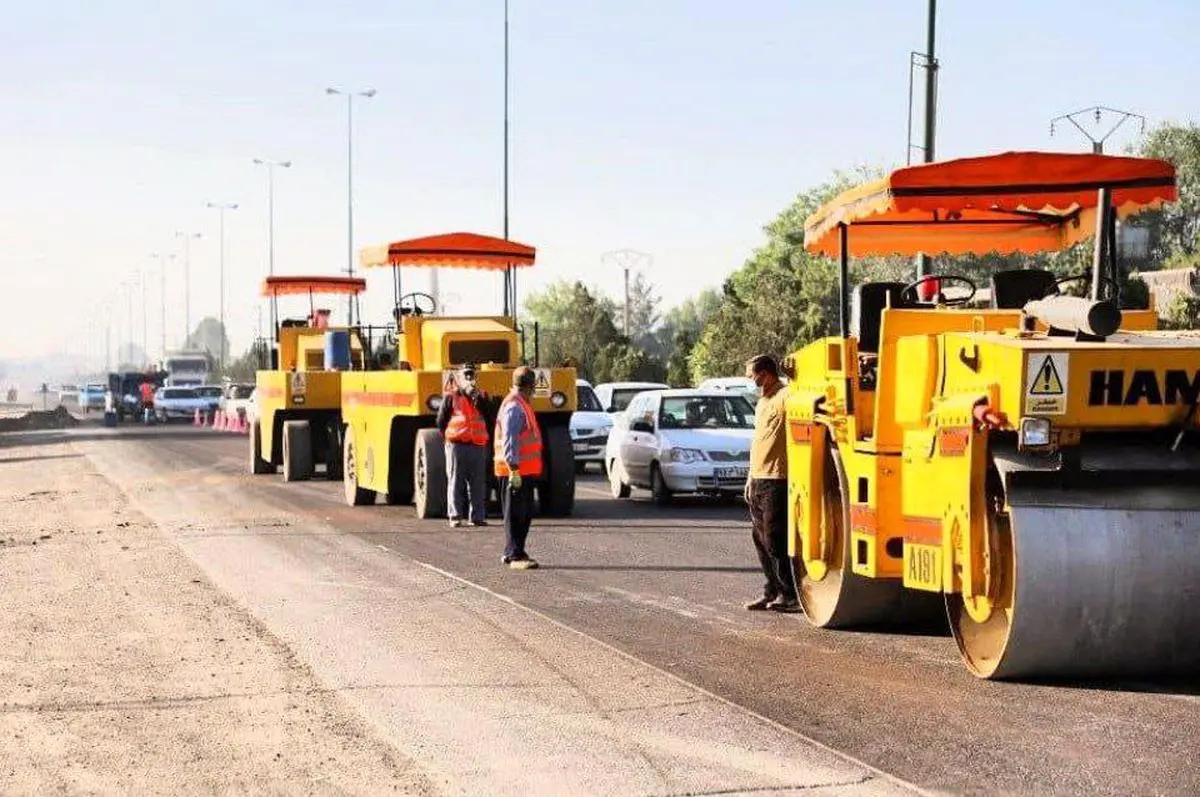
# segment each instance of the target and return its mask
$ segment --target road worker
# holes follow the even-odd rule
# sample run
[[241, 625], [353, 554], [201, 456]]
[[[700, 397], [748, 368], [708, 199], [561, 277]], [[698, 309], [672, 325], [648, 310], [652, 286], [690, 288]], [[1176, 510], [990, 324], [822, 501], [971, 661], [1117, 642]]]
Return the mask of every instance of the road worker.
[[142, 417], [144, 423], [150, 423], [153, 417], [155, 387], [148, 381], [143, 381], [140, 385], [140, 405]]
[[512, 570], [526, 570], [538, 567], [538, 563], [528, 555], [525, 544], [532, 520], [533, 502], [532, 480], [542, 475], [542, 436], [530, 400], [535, 389], [536, 373], [531, 369], [522, 365], [513, 372], [513, 388], [501, 404], [495, 432], [494, 466], [500, 485], [506, 540], [502, 562]]
[[489, 441], [484, 409], [489, 396], [477, 386], [475, 365], [465, 364], [443, 396], [436, 423], [445, 438], [449, 504], [449, 522], [451, 527], [486, 526], [487, 472], [487, 448]]
[[788, 552], [787, 529], [787, 477], [785, 392], [781, 381], [777, 362], [770, 355], [757, 355], [746, 364], [746, 376], [753, 380], [761, 396], [755, 410], [755, 429], [751, 447], [749, 472], [745, 492], [752, 523], [752, 538], [766, 579], [762, 596], [746, 605], [746, 609], [754, 611], [769, 610], [792, 613], [800, 610]]

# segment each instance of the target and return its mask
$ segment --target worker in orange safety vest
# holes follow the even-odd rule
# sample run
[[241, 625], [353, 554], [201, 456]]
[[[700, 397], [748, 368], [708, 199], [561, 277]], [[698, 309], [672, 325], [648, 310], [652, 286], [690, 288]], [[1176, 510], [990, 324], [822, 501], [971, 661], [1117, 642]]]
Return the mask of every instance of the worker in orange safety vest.
[[514, 370], [512, 390], [501, 404], [495, 434], [495, 474], [499, 479], [507, 544], [501, 561], [511, 569], [523, 570], [537, 568], [539, 564], [528, 555], [525, 544], [531, 525], [533, 505], [532, 482], [542, 475], [542, 439], [537, 419], [530, 402], [535, 388], [536, 374], [532, 369], [522, 366]]
[[477, 386], [475, 365], [467, 364], [460, 369], [454, 384], [449, 385], [443, 396], [436, 423], [445, 440], [447, 471], [448, 516], [451, 527], [486, 526], [487, 473], [487, 448], [489, 439], [484, 410], [489, 396]]

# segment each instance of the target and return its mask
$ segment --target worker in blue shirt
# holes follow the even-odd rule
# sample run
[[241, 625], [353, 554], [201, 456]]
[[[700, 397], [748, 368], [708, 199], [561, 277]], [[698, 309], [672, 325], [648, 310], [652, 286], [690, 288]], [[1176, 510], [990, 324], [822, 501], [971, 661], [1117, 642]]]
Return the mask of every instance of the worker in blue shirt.
[[499, 481], [506, 539], [502, 562], [512, 570], [526, 570], [538, 567], [538, 563], [529, 556], [525, 548], [526, 539], [531, 525], [533, 506], [532, 482], [542, 475], [542, 440], [537, 419], [530, 402], [535, 387], [536, 373], [531, 369], [522, 365], [513, 372], [513, 388], [501, 404], [494, 436], [494, 471]]

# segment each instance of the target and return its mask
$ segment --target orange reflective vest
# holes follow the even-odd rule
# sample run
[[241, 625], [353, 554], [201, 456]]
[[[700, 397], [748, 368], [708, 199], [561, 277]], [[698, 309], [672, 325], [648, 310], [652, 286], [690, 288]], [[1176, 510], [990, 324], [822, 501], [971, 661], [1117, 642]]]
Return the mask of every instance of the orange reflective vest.
[[505, 458], [506, 431], [503, 422], [510, 404], [514, 402], [518, 402], [525, 419], [525, 423], [516, 440], [516, 447], [518, 459], [518, 472], [524, 477], [537, 477], [542, 475], [542, 441], [536, 417], [529, 402], [518, 393], [510, 393], [501, 404], [499, 418], [495, 432], [494, 459], [494, 471], [496, 476], [503, 477], [510, 475], [510, 467]]
[[488, 436], [485, 421], [482, 415], [469, 398], [459, 393], [448, 394], [444, 400], [452, 401], [452, 411], [450, 420], [445, 433], [445, 438], [448, 442], [470, 444], [480, 446], [487, 446]]

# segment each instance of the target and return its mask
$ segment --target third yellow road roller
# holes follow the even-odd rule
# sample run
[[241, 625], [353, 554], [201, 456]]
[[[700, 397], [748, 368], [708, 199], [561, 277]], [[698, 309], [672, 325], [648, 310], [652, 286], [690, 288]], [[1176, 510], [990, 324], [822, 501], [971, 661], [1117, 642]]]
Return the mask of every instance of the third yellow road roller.
[[[1200, 672], [1200, 332], [1155, 330], [1153, 310], [1120, 310], [1121, 279], [1115, 244], [1116, 220], [1176, 199], [1175, 169], [1165, 161], [1094, 154], [1012, 152], [903, 168], [839, 195], [806, 221], [805, 246], [835, 258], [840, 266], [840, 334], [813, 342], [789, 357], [785, 366], [794, 376], [787, 395], [790, 547], [801, 600], [809, 622], [827, 628], [870, 627], [944, 610], [967, 669], [981, 678], [1020, 679], [1131, 676]], [[958, 274], [933, 274], [905, 283], [849, 284], [849, 258], [873, 255], [1028, 253], [1062, 249], [1094, 235], [1092, 270], [1063, 280], [1037, 268], [993, 273], [989, 308], [966, 308], [977, 286]], [[1082, 283], [1086, 291], [1067, 291], [1069, 279]]]

